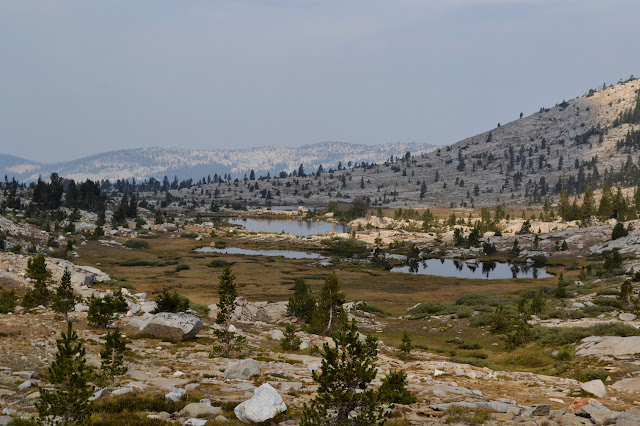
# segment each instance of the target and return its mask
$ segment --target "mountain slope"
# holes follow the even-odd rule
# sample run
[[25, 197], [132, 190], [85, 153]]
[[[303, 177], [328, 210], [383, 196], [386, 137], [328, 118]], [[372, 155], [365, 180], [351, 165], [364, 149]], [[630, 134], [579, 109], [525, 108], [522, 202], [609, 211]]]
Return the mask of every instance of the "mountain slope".
[[0, 174], [3, 176], [7, 175], [9, 178], [15, 176], [22, 176], [40, 168], [42, 164], [18, 157], [5, 154], [0, 154]]
[[[320, 180], [314, 177], [292, 180], [288, 186], [273, 182], [260, 183], [261, 190], [271, 191], [272, 203], [325, 203], [331, 199], [342, 198], [347, 201], [356, 197], [367, 197], [371, 206], [444, 206], [457, 205], [494, 206], [500, 204], [525, 204], [542, 201], [544, 196], [556, 196], [562, 187], [567, 188], [570, 194], [580, 194], [588, 182], [593, 187], [602, 187], [603, 183], [628, 185], [640, 178], [639, 157], [635, 154], [640, 146], [640, 131], [635, 136], [635, 142], [628, 146], [619, 147], [618, 143], [640, 125], [640, 80], [629, 80], [600, 90], [591, 90], [588, 94], [560, 104], [463, 140], [450, 146], [414, 156], [408, 161], [403, 160], [324, 175]], [[222, 192], [220, 197], [247, 200], [254, 205], [266, 194], [251, 192], [245, 184]], [[634, 110], [637, 116], [632, 120], [620, 120], [621, 114]], [[624, 165], [628, 178], [623, 183], [617, 176]], [[635, 167], [629, 167], [628, 157], [634, 162]]]
[[350, 161], [359, 162], [381, 162], [392, 156], [402, 156], [408, 151], [422, 153], [431, 149], [432, 145], [416, 143], [392, 143], [380, 145], [360, 145], [341, 142], [325, 142], [295, 148], [277, 147], [263, 147], [240, 150], [198, 150], [163, 148], [139, 148], [102, 153], [79, 159], [50, 165], [41, 165], [23, 160], [24, 164], [20, 169], [18, 161], [7, 161], [7, 168], [0, 162], [0, 172], [13, 176], [20, 180], [36, 180], [39, 175], [46, 177], [55, 172], [66, 178], [72, 178], [76, 180], [125, 179], [135, 178], [139, 180], [154, 177], [161, 180], [165, 176], [173, 177], [175, 174], [180, 179], [192, 178], [199, 179], [204, 176], [229, 173], [239, 178], [253, 170], [259, 175], [269, 173], [276, 174], [283, 170], [289, 172], [296, 170], [303, 163], [307, 171], [316, 170], [321, 163], [325, 168], [334, 167], [340, 162], [346, 165]]

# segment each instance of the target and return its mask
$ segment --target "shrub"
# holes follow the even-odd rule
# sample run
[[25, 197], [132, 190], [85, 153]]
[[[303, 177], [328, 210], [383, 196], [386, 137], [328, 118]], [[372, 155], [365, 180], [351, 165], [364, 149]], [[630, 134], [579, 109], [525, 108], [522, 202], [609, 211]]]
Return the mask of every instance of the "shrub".
[[443, 412], [443, 417], [446, 417], [445, 423], [464, 424], [477, 425], [486, 423], [489, 419], [492, 411], [486, 408], [478, 408], [472, 409], [459, 405], [452, 405]]
[[382, 383], [378, 390], [378, 399], [385, 403], [409, 405], [417, 401], [416, 396], [412, 394], [408, 388], [407, 375], [403, 370], [394, 371], [392, 369], [387, 376], [382, 379]]
[[543, 255], [536, 255], [531, 258], [533, 261], [533, 265], [536, 267], [542, 267], [546, 265], [548, 261], [547, 257]]
[[379, 317], [389, 317], [391, 314], [374, 305], [368, 303], [363, 301], [361, 301], [354, 305], [354, 308], [360, 311], [370, 313]]
[[182, 263], [184, 264], [179, 264], [175, 267], [175, 271], [178, 272], [185, 270], [189, 270], [190, 268], [191, 267], [187, 264]]
[[345, 239], [346, 238], [335, 238], [327, 239], [320, 241], [326, 246], [328, 251], [339, 256], [348, 257], [368, 255], [369, 250], [366, 244], [359, 240], [351, 238]]
[[155, 301], [157, 305], [156, 313], [161, 312], [169, 312], [174, 313], [188, 311], [190, 302], [187, 297], [181, 295], [174, 291], [168, 291], [167, 289], [163, 289], [163, 291], [156, 297]]
[[586, 337], [593, 336], [617, 336], [624, 337], [640, 335], [640, 330], [627, 324], [611, 323], [606, 323], [588, 327], [534, 327], [533, 332], [534, 337], [533, 340], [543, 345], [558, 346], [563, 346], [577, 342]]
[[147, 241], [136, 239], [132, 239], [127, 241], [124, 245], [129, 248], [136, 249], [145, 249], [149, 248], [149, 244]]
[[214, 259], [206, 266], [213, 268], [219, 268], [224, 267], [227, 263], [227, 261], [223, 259]]
[[6, 314], [13, 311], [15, 309], [17, 298], [15, 291], [11, 290], [7, 291], [0, 291], [0, 314]]
[[184, 232], [179, 235], [183, 238], [185, 238], [194, 239], [198, 237], [198, 234], [194, 232]]
[[628, 231], [624, 227], [622, 223], [618, 222], [614, 227], [612, 233], [612, 240], [616, 240], [616, 239], [624, 237], [628, 235]]

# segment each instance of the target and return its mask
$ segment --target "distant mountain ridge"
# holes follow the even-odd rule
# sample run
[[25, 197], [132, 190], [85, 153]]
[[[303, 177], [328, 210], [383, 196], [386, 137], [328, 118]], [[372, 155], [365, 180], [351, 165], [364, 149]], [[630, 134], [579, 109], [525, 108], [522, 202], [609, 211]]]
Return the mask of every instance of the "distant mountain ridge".
[[257, 175], [276, 174], [282, 171], [291, 172], [303, 164], [307, 172], [315, 171], [321, 164], [325, 169], [336, 167], [340, 161], [345, 167], [349, 161], [355, 162], [380, 163], [392, 156], [402, 156], [408, 151], [415, 155], [435, 149], [433, 145], [422, 143], [391, 143], [376, 145], [353, 144], [344, 142], [322, 142], [294, 148], [290, 147], [260, 147], [238, 150], [196, 150], [177, 148], [135, 148], [101, 153], [78, 159], [52, 164], [43, 164], [10, 155], [0, 154], [0, 174], [22, 181], [38, 180], [39, 175], [46, 179], [53, 171], [66, 178], [71, 178], [79, 181], [88, 179], [97, 180], [135, 179], [140, 180], [153, 177], [160, 180], [165, 176], [172, 178], [176, 176], [180, 179], [199, 179], [216, 173], [220, 175], [227, 173], [237, 177], [242, 177], [253, 169]]

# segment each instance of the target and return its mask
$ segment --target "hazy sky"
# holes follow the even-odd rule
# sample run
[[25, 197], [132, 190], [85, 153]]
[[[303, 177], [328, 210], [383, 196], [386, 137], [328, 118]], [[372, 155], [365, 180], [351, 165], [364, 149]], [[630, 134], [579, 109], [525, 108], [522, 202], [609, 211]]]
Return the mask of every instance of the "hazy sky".
[[0, 152], [44, 162], [65, 160], [104, 151], [131, 147], [164, 146], [212, 149], [269, 145], [296, 146], [328, 140], [370, 144], [400, 141], [447, 144], [525, 115], [633, 74], [640, 74], [639, 38], [640, 0], [456, 0], [452, 1], [386, 0], [201, 0], [71, 1], [55, 0], [0, 0]]

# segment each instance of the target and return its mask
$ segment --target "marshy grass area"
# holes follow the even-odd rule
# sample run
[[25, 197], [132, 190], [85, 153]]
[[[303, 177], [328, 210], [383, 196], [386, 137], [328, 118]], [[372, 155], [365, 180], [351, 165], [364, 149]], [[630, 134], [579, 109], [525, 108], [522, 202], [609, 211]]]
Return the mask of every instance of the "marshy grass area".
[[[498, 280], [466, 279], [393, 273], [366, 265], [354, 265], [348, 262], [340, 262], [333, 266], [319, 266], [317, 261], [308, 259], [286, 259], [275, 256], [249, 256], [214, 253], [194, 253], [193, 249], [209, 245], [214, 239], [206, 238], [202, 241], [196, 241], [173, 234], [163, 234], [158, 238], [147, 240], [150, 246], [142, 250], [129, 250], [122, 247], [111, 247], [92, 241], [77, 250], [84, 263], [100, 268], [117, 280], [113, 285], [126, 286], [137, 292], [146, 292], [152, 297], [166, 288], [175, 290], [199, 304], [211, 304], [217, 300], [218, 279], [225, 261], [230, 263], [236, 276], [240, 295], [252, 301], [266, 300], [271, 302], [286, 300], [291, 296], [295, 278], [303, 278], [317, 295], [326, 277], [335, 271], [341, 282], [341, 289], [347, 294], [347, 300], [363, 300], [395, 316], [403, 315], [407, 308], [424, 301], [453, 302], [463, 295], [480, 294], [499, 296], [514, 296], [523, 291], [555, 284], [556, 277], [541, 279], [508, 279]], [[251, 248], [284, 248], [286, 243], [268, 244], [261, 242], [254, 243], [245, 238], [229, 236], [224, 238], [229, 246]], [[561, 273], [564, 269], [554, 258], [555, 265], [548, 268], [551, 273]], [[564, 273], [567, 280], [577, 276], [578, 271], [569, 271]], [[188, 269], [175, 267], [188, 264]], [[313, 243], [308, 249], [314, 250]]]

